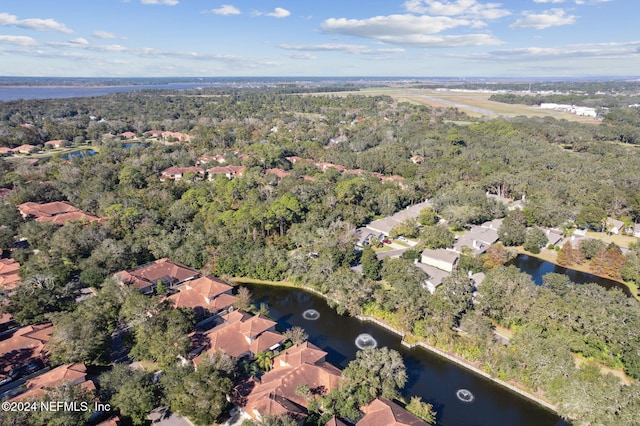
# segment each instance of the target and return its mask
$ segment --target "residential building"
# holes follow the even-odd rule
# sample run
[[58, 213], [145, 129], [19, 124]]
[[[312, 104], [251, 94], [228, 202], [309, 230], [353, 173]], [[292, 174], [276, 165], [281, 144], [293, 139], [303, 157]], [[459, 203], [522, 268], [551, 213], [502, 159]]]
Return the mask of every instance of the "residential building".
[[182, 180], [187, 173], [193, 173], [196, 179], [204, 179], [205, 175], [204, 169], [195, 166], [185, 167], [177, 167], [173, 166], [166, 169], [161, 172], [161, 176], [160, 180], [165, 181], [163, 180], [170, 179], [176, 181]]
[[301, 386], [306, 386], [313, 395], [324, 395], [339, 386], [341, 379], [341, 371], [325, 360], [327, 353], [310, 343], [305, 343], [291, 347], [274, 358], [272, 369], [255, 382], [255, 386], [246, 397], [246, 401], [243, 405], [244, 411], [259, 422], [266, 416], [288, 415], [298, 420], [303, 420], [306, 416], [307, 397], [295, 391]]
[[399, 405], [383, 397], [379, 397], [361, 409], [365, 415], [357, 422], [357, 426], [428, 426], [428, 423], [412, 414]]
[[241, 176], [244, 172], [245, 168], [241, 166], [230, 165], [226, 166], [220, 166], [211, 168], [207, 170], [209, 176], [209, 180], [213, 180], [215, 176], [224, 175], [228, 179], [232, 179], [236, 177]]
[[20, 277], [18, 273], [20, 268], [20, 264], [13, 259], [9, 258], [0, 259], [0, 292], [5, 292], [14, 290], [20, 282]]
[[54, 327], [48, 323], [45, 324], [25, 326], [14, 331], [11, 336], [0, 341], [0, 383], [11, 378], [15, 379], [43, 367], [48, 358], [48, 354], [45, 348], [45, 344], [49, 341]]
[[168, 297], [168, 300], [172, 302], [175, 308], [181, 307], [194, 309], [199, 317], [204, 317], [224, 311], [228, 310], [235, 302], [235, 296], [232, 295], [232, 287], [226, 283], [212, 277], [202, 277], [186, 282], [180, 286], [178, 292]]
[[173, 287], [185, 282], [199, 277], [200, 273], [196, 270], [176, 262], [163, 258], [132, 269], [118, 272], [115, 276], [123, 286], [133, 286], [143, 293], [152, 293], [155, 289], [158, 283], [162, 282], [167, 287]]
[[430, 249], [426, 248], [421, 255], [421, 262], [426, 265], [448, 272], [452, 272], [456, 266], [459, 259], [459, 253], [452, 250], [444, 249]]
[[611, 233], [616, 235], [621, 234], [624, 230], [624, 222], [608, 217], [606, 223], [606, 230]]
[[77, 363], [62, 365], [30, 379], [26, 381], [25, 385], [26, 391], [12, 398], [11, 401], [20, 401], [30, 399], [39, 399], [48, 392], [63, 385], [79, 385], [82, 389], [92, 392], [96, 389], [94, 383], [87, 378], [87, 369], [84, 363]]
[[194, 352], [201, 353], [194, 361], [197, 365], [207, 353], [215, 353], [220, 351], [237, 358], [252, 357], [263, 351], [277, 349], [285, 338], [275, 330], [276, 323], [260, 315], [251, 315], [243, 311], [237, 310], [222, 316], [224, 322], [201, 335], [194, 333], [192, 337], [196, 347]]
[[34, 219], [38, 222], [51, 222], [59, 225], [63, 225], [68, 221], [75, 221], [86, 220], [91, 222], [96, 221], [100, 222], [105, 219], [84, 213], [79, 209], [67, 202], [61, 201], [45, 203], [42, 204], [31, 202], [21, 204], [17, 207], [24, 219]]
[[416, 219], [422, 209], [431, 205], [429, 200], [410, 206], [398, 212], [391, 216], [373, 221], [365, 226], [369, 229], [381, 233], [387, 236], [394, 227], [403, 222], [409, 219]]
[[28, 154], [38, 150], [38, 149], [35, 145], [24, 144], [12, 149], [14, 153]]
[[13, 154], [14, 152], [11, 148], [5, 147], [0, 147], [0, 156], [8, 156]]

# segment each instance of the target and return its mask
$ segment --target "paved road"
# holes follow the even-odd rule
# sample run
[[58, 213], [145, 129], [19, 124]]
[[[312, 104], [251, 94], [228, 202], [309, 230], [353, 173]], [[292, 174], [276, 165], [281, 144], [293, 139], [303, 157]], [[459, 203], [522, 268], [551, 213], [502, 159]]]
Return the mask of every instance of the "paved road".
[[404, 248], [387, 251], [378, 252], [377, 254], [377, 258], [379, 259], [383, 259], [389, 257], [397, 257], [399, 256], [406, 251], [412, 248], [410, 247], [402, 247]]

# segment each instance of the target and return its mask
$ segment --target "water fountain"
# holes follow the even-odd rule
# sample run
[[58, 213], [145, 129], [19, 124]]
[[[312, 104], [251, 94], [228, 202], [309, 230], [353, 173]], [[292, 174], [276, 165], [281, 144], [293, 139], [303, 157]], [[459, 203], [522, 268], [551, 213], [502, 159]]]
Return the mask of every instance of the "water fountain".
[[472, 402], [474, 400], [474, 396], [469, 390], [465, 389], [461, 389], [457, 390], [456, 395], [459, 400], [463, 402], [468, 403]]
[[302, 316], [305, 320], [309, 320], [314, 321], [320, 318], [320, 314], [317, 310], [313, 309], [308, 309], [303, 312]]
[[361, 333], [363, 334], [359, 334], [355, 340], [355, 345], [361, 350], [363, 350], [367, 348], [376, 348], [377, 346], [377, 341], [370, 334], [366, 333]]

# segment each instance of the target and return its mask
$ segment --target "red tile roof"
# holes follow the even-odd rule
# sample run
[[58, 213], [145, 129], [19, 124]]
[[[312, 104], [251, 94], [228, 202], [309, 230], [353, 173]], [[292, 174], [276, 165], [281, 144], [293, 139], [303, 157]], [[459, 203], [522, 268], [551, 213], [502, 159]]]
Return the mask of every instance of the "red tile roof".
[[46, 359], [45, 343], [49, 340], [53, 331], [53, 327], [50, 323], [49, 324], [33, 325], [23, 327], [15, 331], [11, 337], [4, 340], [0, 341], [0, 374], [7, 373], [13, 368], [27, 364], [30, 360], [37, 359]]
[[266, 350], [283, 341], [284, 337], [281, 334], [274, 331], [276, 323], [260, 315], [253, 316], [243, 311], [235, 311], [223, 316], [225, 322], [206, 332], [203, 337], [206, 342], [206, 352], [213, 353], [220, 351], [234, 357], [240, 357], [248, 353], [255, 355]]
[[306, 407], [307, 397], [296, 394], [296, 389], [301, 385], [307, 385], [313, 394], [325, 394], [338, 387], [341, 379], [341, 370], [323, 360], [326, 353], [309, 343], [288, 349], [289, 356], [296, 354], [293, 358], [301, 361], [294, 365], [278, 362], [281, 355], [275, 358], [273, 369], [262, 376], [259, 382], [246, 397], [245, 412], [257, 419], [267, 415], [292, 414], [297, 415], [299, 410], [291, 411], [291, 407]]
[[426, 422], [412, 414], [397, 404], [385, 398], [380, 397], [361, 409], [366, 415], [356, 424], [359, 426], [429, 426]]
[[202, 277], [194, 280], [189, 281], [179, 288], [179, 292], [168, 297], [172, 302], [176, 308], [181, 307], [196, 309], [203, 309], [208, 311], [214, 313], [227, 308], [235, 303], [235, 298], [231, 293], [233, 287], [221, 281], [211, 277]]
[[82, 363], [70, 364], [62, 365], [40, 375], [26, 381], [25, 385], [26, 391], [11, 400], [23, 400], [31, 398], [38, 398], [49, 390], [59, 387], [64, 384], [80, 385], [87, 390], [95, 390], [95, 385], [86, 379], [86, 366]]
[[116, 277], [118, 277], [123, 284], [136, 286], [140, 290], [156, 287], [158, 281], [162, 281], [166, 285], [172, 286], [197, 277], [201, 274], [196, 270], [176, 262], [164, 258], [135, 268], [116, 273]]

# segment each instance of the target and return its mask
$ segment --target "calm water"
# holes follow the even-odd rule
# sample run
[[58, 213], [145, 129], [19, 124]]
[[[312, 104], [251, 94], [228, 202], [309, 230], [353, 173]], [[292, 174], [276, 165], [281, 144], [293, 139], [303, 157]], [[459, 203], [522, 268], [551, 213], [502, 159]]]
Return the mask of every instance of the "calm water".
[[595, 283], [608, 289], [615, 288], [619, 289], [629, 296], [632, 295], [628, 287], [621, 283], [587, 273], [565, 268], [551, 263], [535, 257], [521, 254], [507, 264], [518, 267], [522, 271], [532, 276], [533, 280], [537, 285], [541, 285], [543, 276], [549, 273], [553, 273], [564, 274], [568, 276], [572, 282], [579, 284], [591, 283]]
[[146, 89], [182, 90], [203, 87], [210, 87], [217, 84], [205, 83], [170, 83], [166, 84], [151, 84], [129, 85], [102, 87], [26, 87], [10, 88], [0, 87], [0, 101], [9, 101], [21, 99], [49, 99], [99, 96], [122, 92], [129, 92]]
[[[490, 426], [499, 425], [527, 426], [566, 425], [557, 415], [494, 383], [421, 348], [407, 349], [401, 345], [399, 337], [374, 324], [338, 315], [322, 298], [300, 290], [256, 285], [247, 285], [253, 294], [256, 302], [265, 302], [269, 305], [272, 317], [277, 321], [279, 329], [284, 330], [293, 326], [304, 327], [311, 342], [328, 352], [328, 361], [343, 369], [354, 358], [357, 351], [355, 340], [361, 333], [368, 333], [376, 339], [378, 347], [385, 346], [396, 350], [403, 355], [409, 378], [404, 390], [406, 396], [417, 395], [434, 406], [437, 412], [438, 424], [447, 426], [458, 425]], [[471, 403], [463, 403], [455, 396], [458, 389], [469, 389], [475, 397]], [[315, 309], [321, 316], [316, 320], [308, 320], [303, 317], [304, 310]]]
[[93, 156], [97, 153], [92, 149], [88, 149], [86, 150], [81, 150], [72, 152], [69, 154], [65, 154], [60, 156], [61, 158], [66, 159], [79, 157], [80, 158], [84, 158], [88, 156]]

